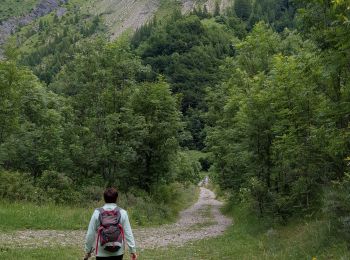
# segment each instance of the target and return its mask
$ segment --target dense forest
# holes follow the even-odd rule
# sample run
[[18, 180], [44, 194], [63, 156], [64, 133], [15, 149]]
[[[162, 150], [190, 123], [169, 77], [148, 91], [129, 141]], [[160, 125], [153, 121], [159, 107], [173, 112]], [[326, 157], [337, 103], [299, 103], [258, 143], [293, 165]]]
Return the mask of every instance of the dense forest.
[[[350, 8], [348, 0], [311, 0], [236, 0], [233, 6], [224, 11], [217, 7], [214, 12], [208, 12], [205, 7], [196, 7], [189, 15], [176, 10], [164, 19], [154, 19], [140, 28], [133, 34], [127, 33], [112, 42], [108, 41], [105, 28], [99, 16], [88, 15], [76, 7], [61, 17], [53, 14], [42, 18], [16, 32], [5, 47], [6, 58], [0, 62], [0, 197], [4, 199], [26, 200], [37, 202], [73, 203], [95, 199], [104, 186], [115, 185], [122, 191], [134, 190], [140, 193], [171, 192], [158, 189], [173, 183], [197, 184], [203, 171], [230, 197], [231, 203], [246, 203], [259, 217], [272, 219], [285, 225], [291, 219], [309, 215], [321, 215], [328, 220], [333, 234], [343, 236], [349, 243], [350, 191]], [[207, 155], [198, 162], [184, 155], [185, 150], [199, 150]]]

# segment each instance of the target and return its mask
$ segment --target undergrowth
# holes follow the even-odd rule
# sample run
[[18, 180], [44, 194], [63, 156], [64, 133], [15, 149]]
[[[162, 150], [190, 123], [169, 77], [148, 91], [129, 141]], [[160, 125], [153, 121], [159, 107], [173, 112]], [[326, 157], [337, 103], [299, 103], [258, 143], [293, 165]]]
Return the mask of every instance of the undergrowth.
[[[26, 229], [50, 229], [59, 230], [86, 229], [94, 209], [103, 206], [104, 202], [92, 202], [89, 204], [76, 206], [66, 205], [59, 205], [52, 203], [44, 203], [38, 204], [30, 202], [26, 202], [3, 200], [0, 203], [0, 231], [7, 232]], [[171, 222], [177, 218], [179, 211], [187, 207], [197, 199], [198, 195], [198, 189], [194, 186], [184, 186], [180, 184], [172, 184], [163, 189], [158, 191], [151, 195], [130, 193], [120, 194], [117, 204], [128, 211], [130, 220], [133, 227], [142, 226], [153, 226]]]
[[189, 243], [180, 248], [172, 247], [166, 249], [148, 250], [142, 251], [140, 259], [176, 259], [215, 259], [292, 259], [349, 259], [350, 255], [345, 243], [329, 236], [327, 224], [321, 220], [315, 220], [306, 222], [301, 220], [296, 221], [286, 226], [277, 225], [263, 218], [258, 218], [250, 211], [248, 207], [240, 205], [240, 206], [226, 207], [225, 212], [234, 219], [234, 224], [226, 231], [224, 235], [219, 237], [201, 240], [193, 243]]

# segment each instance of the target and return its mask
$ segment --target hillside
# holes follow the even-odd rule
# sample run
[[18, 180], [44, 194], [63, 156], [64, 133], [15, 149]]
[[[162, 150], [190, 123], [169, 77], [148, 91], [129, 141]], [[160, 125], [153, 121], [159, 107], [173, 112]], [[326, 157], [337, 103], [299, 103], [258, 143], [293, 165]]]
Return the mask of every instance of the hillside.
[[62, 15], [65, 11], [57, 9], [62, 5], [69, 1], [67, 0], [41, 0], [40, 2], [33, 0], [23, 0], [21, 1], [7, 1], [1, 2], [0, 8], [1, 6], [0, 19], [1, 23], [0, 28], [0, 44], [3, 44], [10, 35], [16, 32], [19, 28], [29, 24], [33, 21], [56, 10], [58, 15]]
[[0, 3], [0, 45], [4, 44], [10, 35], [15, 33], [22, 27], [27, 25], [52, 12], [56, 12], [57, 16], [61, 16], [79, 6], [85, 13], [102, 17], [103, 22], [106, 26], [111, 39], [114, 39], [126, 30], [130, 29], [135, 30], [157, 15], [161, 17], [172, 12], [175, 7], [179, 7], [183, 13], [187, 13], [196, 7], [205, 6], [209, 12], [213, 12], [217, 3], [219, 4], [222, 11], [232, 4], [233, 0], [209, 0], [205, 1], [199, 0], [195, 1], [189, 0], [131, 0], [90, 0], [86, 1], [78, 0], [25, 0], [11, 1], [5, 0]]
[[187, 13], [198, 7], [206, 7], [209, 12], [214, 12], [216, 3], [220, 4], [219, 5], [222, 12], [233, 3], [233, 0], [190, 0], [131, 0], [133, 1], [125, 0], [105, 0], [99, 1], [93, 0], [85, 7], [88, 11], [96, 15], [102, 15], [111, 35], [111, 38], [114, 39], [123, 32], [128, 29], [136, 29], [151, 19], [156, 15], [161, 17], [172, 12], [178, 6], [182, 11], [182, 13]]

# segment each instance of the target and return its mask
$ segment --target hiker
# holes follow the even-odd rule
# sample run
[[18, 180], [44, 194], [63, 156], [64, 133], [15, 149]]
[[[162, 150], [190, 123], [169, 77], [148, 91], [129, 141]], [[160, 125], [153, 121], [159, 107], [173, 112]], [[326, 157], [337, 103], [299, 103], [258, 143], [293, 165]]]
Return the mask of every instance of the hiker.
[[133, 260], [137, 259], [135, 243], [129, 220], [127, 212], [117, 206], [116, 202], [119, 194], [115, 188], [107, 188], [104, 193], [104, 200], [106, 204], [101, 208], [95, 210], [91, 218], [86, 237], [85, 250], [86, 254], [84, 259], [88, 259], [95, 248], [96, 259], [123, 259], [123, 255], [125, 250], [125, 241], [127, 242], [131, 258]]

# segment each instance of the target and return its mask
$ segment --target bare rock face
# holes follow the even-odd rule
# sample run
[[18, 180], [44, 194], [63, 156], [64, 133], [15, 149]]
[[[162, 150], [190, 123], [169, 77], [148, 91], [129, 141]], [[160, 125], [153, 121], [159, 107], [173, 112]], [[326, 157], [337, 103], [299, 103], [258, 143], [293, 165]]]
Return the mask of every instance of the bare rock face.
[[208, 0], [204, 1], [192, 0], [182, 0], [182, 13], [187, 13], [192, 11], [197, 7], [203, 7], [205, 6], [207, 8], [208, 12], [213, 13], [215, 9], [216, 4], [218, 1], [220, 10], [222, 12], [232, 5], [233, 4], [233, 0]]
[[135, 30], [143, 25], [149, 21], [154, 15], [158, 9], [160, 5], [160, 0], [99, 0], [93, 2], [88, 6], [88, 10], [95, 15], [100, 15], [104, 18], [105, 24], [109, 29], [110, 34], [112, 41], [125, 31], [130, 29]]
[[182, 13], [187, 13], [192, 11], [195, 7], [196, 1], [192, 0], [182, 0]]
[[[36, 19], [48, 14], [55, 10], [59, 8], [59, 6], [68, 2], [68, 0], [41, 0], [38, 4], [31, 12], [26, 15], [19, 17], [15, 17], [11, 18], [8, 20], [3, 22], [0, 26], [0, 45], [4, 44], [9, 36], [16, 31], [19, 27], [27, 25]], [[59, 14], [62, 14], [62, 10], [61, 13]]]
[[[125, 30], [135, 30], [143, 25], [152, 19], [161, 5], [161, 0], [94, 0], [94, 1], [84, 4], [85, 8], [92, 14], [96, 15], [100, 15], [104, 18], [105, 24], [109, 29], [111, 39], [113, 40], [122, 34]], [[61, 17], [68, 11], [61, 5], [68, 2], [70, 0], [41, 0], [33, 10], [24, 16], [11, 18], [0, 25], [0, 59], [1, 57], [1, 47], [6, 41], [8, 37], [20, 27], [27, 25], [33, 21], [56, 10], [57, 17]], [[196, 7], [201, 7], [205, 6], [210, 13], [214, 11], [217, 0], [207, 0], [203, 1], [195, 0], [180, 0], [182, 13], [189, 13]], [[222, 11], [232, 4], [233, 0], [219, 0], [220, 10]]]

